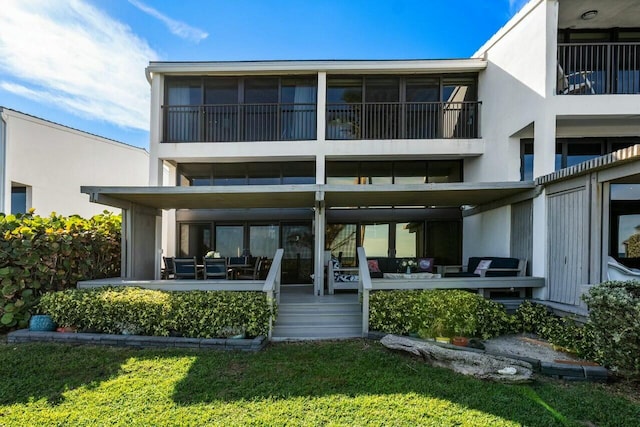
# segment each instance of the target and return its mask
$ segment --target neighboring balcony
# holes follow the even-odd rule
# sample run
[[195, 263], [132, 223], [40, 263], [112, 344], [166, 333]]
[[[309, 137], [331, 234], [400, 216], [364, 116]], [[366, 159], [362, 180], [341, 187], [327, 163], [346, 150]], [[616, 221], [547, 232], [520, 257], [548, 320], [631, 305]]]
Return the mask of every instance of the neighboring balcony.
[[327, 119], [326, 138], [332, 140], [381, 139], [468, 139], [480, 137], [479, 126], [479, 112], [480, 102], [412, 102], [402, 103], [398, 102], [376, 103], [343, 103], [327, 104]]
[[164, 123], [164, 142], [172, 143], [193, 142], [230, 142], [253, 141], [281, 141], [312, 140], [316, 139], [316, 123], [317, 109], [316, 104], [287, 104], [278, 103], [274, 104], [179, 105], [163, 105]]
[[640, 94], [640, 42], [628, 42], [624, 43], [588, 43], [574, 44], [558, 43], [557, 94], [568, 95], [614, 94]]

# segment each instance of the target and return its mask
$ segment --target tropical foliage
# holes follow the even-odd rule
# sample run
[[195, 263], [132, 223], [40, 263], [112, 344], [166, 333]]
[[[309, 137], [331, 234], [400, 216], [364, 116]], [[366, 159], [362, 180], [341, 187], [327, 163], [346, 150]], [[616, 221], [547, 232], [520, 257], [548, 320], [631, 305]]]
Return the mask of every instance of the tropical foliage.
[[24, 215], [8, 215], [0, 214], [0, 330], [27, 325], [33, 307], [43, 293], [74, 287], [79, 280], [95, 279], [120, 275], [120, 240], [121, 218], [106, 212], [88, 219], [84, 219], [78, 216], [64, 217], [52, 213], [48, 218], [35, 215], [31, 211]]

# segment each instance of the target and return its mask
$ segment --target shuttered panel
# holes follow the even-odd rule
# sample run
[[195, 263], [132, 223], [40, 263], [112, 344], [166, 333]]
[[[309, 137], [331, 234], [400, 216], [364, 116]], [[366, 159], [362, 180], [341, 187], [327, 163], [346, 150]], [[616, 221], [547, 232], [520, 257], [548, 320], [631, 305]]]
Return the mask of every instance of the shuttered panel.
[[556, 302], [574, 305], [579, 305], [580, 286], [588, 282], [588, 248], [589, 206], [586, 188], [583, 186], [550, 195], [547, 199], [548, 249], [548, 282], [549, 300]]
[[530, 276], [533, 248], [532, 238], [533, 222], [533, 205], [531, 200], [527, 200], [513, 205], [511, 209], [511, 234], [510, 251], [511, 257], [514, 257], [527, 260], [527, 265], [526, 274]]

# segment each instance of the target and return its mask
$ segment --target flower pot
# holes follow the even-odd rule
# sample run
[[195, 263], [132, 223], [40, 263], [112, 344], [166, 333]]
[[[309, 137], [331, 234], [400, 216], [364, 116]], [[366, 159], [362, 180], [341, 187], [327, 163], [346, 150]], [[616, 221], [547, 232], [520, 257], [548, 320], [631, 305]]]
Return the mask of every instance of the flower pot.
[[437, 342], [449, 344], [451, 343], [451, 338], [447, 337], [437, 337], [435, 338], [436, 342]]
[[73, 333], [77, 332], [77, 328], [73, 327], [59, 327], [55, 330], [58, 332], [67, 333]]
[[56, 325], [50, 315], [34, 315], [30, 318], [29, 327], [29, 331], [56, 331]]
[[466, 347], [468, 344], [468, 338], [461, 336], [457, 336], [452, 339], [452, 344], [457, 346]]

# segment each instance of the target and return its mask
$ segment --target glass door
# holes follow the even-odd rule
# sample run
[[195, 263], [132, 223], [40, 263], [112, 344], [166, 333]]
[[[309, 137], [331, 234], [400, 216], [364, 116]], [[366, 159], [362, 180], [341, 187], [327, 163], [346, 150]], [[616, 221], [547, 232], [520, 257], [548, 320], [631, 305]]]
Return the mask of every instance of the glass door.
[[311, 276], [314, 267], [313, 256], [313, 249], [314, 241], [311, 223], [293, 224], [287, 224], [285, 223], [281, 225], [282, 233], [282, 246], [284, 249], [284, 255], [282, 265], [282, 283], [287, 284], [305, 284], [312, 283]]
[[178, 256], [181, 257], [197, 257], [200, 263], [206, 253], [211, 250], [211, 224], [207, 223], [184, 223], [180, 225], [180, 236]]
[[389, 257], [389, 223], [378, 223], [376, 224], [362, 224], [360, 232], [360, 241], [362, 246], [365, 250], [367, 257]]

